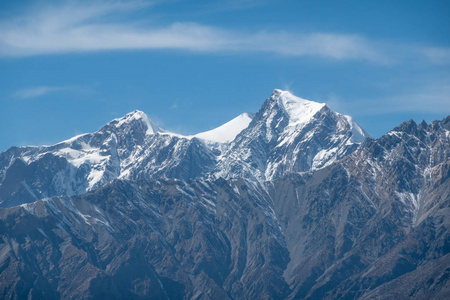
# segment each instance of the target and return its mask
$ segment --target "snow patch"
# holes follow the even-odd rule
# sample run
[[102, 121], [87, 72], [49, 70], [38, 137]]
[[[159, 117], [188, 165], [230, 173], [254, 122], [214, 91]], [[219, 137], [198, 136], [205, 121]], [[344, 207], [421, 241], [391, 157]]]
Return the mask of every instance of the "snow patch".
[[401, 202], [412, 209], [413, 211], [417, 211], [419, 208], [419, 195], [414, 194], [410, 192], [398, 192], [396, 191], [395, 193]]
[[212, 130], [200, 133], [193, 136], [203, 140], [219, 143], [227, 143], [235, 139], [236, 136], [243, 130], [248, 127], [248, 126], [252, 120], [253, 115], [248, 113], [244, 113], [226, 123]]
[[352, 142], [357, 143], [362, 143], [366, 137], [371, 137], [371, 135], [360, 127], [351, 117], [347, 115], [343, 115], [347, 121], [351, 128], [352, 135], [351, 140]]
[[289, 126], [294, 126], [303, 125], [307, 123], [314, 115], [326, 105], [325, 103], [320, 103], [303, 99], [294, 95], [287, 91], [275, 90], [279, 92], [279, 95], [277, 99], [279, 105], [285, 110], [289, 117]]

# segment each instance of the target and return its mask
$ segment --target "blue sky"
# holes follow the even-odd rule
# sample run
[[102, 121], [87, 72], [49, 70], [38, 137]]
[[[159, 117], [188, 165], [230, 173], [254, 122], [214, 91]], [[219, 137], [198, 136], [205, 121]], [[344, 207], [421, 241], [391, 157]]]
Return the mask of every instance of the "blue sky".
[[450, 7], [449, 1], [276, 1], [263, 0], [219, 1], [12, 1], [6, 0], [0, 2], [0, 152], [12, 146], [51, 144], [84, 132], [93, 132], [111, 120], [135, 109], [143, 110], [162, 128], [184, 134], [189, 134], [212, 129], [246, 111], [256, 112], [274, 88], [286, 89], [303, 98], [326, 103], [335, 110], [350, 115], [376, 138], [411, 117], [417, 121], [441, 119], [450, 114]]

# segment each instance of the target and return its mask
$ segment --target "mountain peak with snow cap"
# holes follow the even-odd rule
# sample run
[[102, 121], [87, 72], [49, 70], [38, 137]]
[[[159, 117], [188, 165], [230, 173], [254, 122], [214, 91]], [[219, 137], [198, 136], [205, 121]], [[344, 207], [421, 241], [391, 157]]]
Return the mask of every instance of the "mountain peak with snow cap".
[[355, 150], [368, 134], [355, 122], [349, 117], [332, 111], [325, 103], [320, 103], [300, 98], [287, 91], [275, 89], [256, 114], [249, 126], [233, 140], [228, 151], [223, 156], [218, 165], [216, 177], [235, 178], [241, 177], [262, 180], [271, 180], [293, 172], [304, 172], [325, 167], [342, 158]]
[[127, 127], [131, 126], [130, 125], [130, 124], [138, 122], [143, 124], [146, 128], [146, 134], [153, 134], [164, 131], [160, 129], [157, 125], [153, 123], [149, 117], [143, 112], [139, 110], [135, 110], [131, 112], [120, 118], [117, 118], [111, 121], [109, 124], [114, 125], [117, 129]]
[[315, 115], [319, 111], [327, 104], [323, 103], [320, 103], [308, 100], [295, 96], [291, 92], [278, 89], [275, 89], [272, 93], [269, 99], [273, 101], [274, 99], [279, 107], [283, 109], [287, 114], [289, 118], [289, 126], [297, 125], [305, 123]]

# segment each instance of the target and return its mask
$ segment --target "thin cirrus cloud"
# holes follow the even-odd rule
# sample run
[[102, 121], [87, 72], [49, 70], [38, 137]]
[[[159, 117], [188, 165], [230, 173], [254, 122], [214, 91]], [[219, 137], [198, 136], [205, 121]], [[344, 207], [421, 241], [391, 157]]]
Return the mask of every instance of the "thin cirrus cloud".
[[[385, 62], [390, 61], [375, 44], [359, 35], [345, 34], [313, 33], [301, 35], [288, 32], [271, 32], [263, 31], [255, 32], [235, 31], [194, 23], [174, 23], [164, 26], [153, 25], [149, 26], [137, 21], [124, 21], [123, 16], [142, 6], [140, 2], [127, 4], [118, 3], [110, 5], [103, 4], [79, 6], [72, 5], [47, 8], [38, 10], [0, 23], [0, 56], [6, 57], [15, 56], [28, 56], [48, 54], [114, 50], [165, 49], [185, 50], [196, 52], [219, 52], [223, 51], [240, 52], [265, 52], [293, 56], [318, 56], [341, 60], [357, 59], [378, 62]], [[121, 21], [113, 22], [115, 16], [122, 16]]]
[[14, 98], [22, 100], [37, 98], [58, 92], [60, 92], [66, 90], [71, 89], [74, 87], [63, 86], [57, 87], [59, 86], [37, 86], [39, 87], [34, 87], [22, 89], [15, 92], [13, 95]]
[[424, 54], [432, 64], [440, 65], [445, 64], [450, 64], [450, 49], [439, 47], [427, 47], [429, 48], [424, 48], [423, 51]]

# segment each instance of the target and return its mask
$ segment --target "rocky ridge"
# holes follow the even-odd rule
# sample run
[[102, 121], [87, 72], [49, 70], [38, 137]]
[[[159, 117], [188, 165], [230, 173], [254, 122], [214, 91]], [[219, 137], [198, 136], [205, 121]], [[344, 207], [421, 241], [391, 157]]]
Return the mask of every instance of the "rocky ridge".
[[349, 117], [331, 111], [326, 105], [299, 98], [286, 91], [275, 90], [256, 115], [246, 113], [214, 130], [191, 136], [184, 136], [162, 130], [157, 126], [141, 111], [135, 111], [112, 121], [97, 132], [80, 135], [52, 146], [26, 147], [14, 147], [0, 155], [0, 207], [7, 207], [35, 201], [43, 198], [62, 195], [77, 195], [98, 188], [115, 179], [135, 180], [141, 178], [174, 178], [183, 180], [205, 178], [246, 178], [254, 180], [270, 180], [290, 173], [314, 170], [324, 167], [352, 152], [369, 135]]

